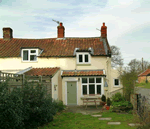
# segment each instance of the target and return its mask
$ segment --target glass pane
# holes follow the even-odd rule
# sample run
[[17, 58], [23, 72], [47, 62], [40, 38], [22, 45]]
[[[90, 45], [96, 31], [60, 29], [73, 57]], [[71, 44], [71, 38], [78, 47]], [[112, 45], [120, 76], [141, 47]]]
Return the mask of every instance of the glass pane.
[[23, 60], [28, 60], [28, 50], [24, 51], [23, 52]]
[[94, 85], [89, 85], [89, 94], [95, 94], [95, 85], [93, 84]]
[[79, 62], [80, 62], [84, 61], [82, 59], [82, 55], [79, 55]]
[[89, 83], [95, 83], [94, 78], [89, 78]]
[[31, 53], [36, 53], [36, 50], [31, 50]]
[[36, 61], [36, 55], [30, 55], [30, 61]]
[[85, 62], [88, 62], [88, 55], [85, 55]]
[[87, 78], [82, 78], [82, 83], [87, 83]]
[[86, 94], [87, 94], [87, 85], [83, 85], [83, 95]]
[[96, 83], [101, 83], [101, 78], [96, 78]]
[[119, 85], [119, 80], [117, 79], [115, 79], [115, 85]]
[[97, 94], [101, 94], [101, 85], [97, 85]]

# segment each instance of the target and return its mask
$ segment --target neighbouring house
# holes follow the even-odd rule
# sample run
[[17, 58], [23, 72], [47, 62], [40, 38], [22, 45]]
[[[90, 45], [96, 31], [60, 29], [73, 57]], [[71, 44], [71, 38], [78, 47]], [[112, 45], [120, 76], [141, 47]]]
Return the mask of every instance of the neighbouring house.
[[89, 95], [90, 96], [97, 96], [101, 97], [103, 93], [108, 97], [109, 97], [116, 92], [121, 91], [122, 87], [119, 79], [119, 75], [117, 71], [111, 68], [111, 52], [109, 44], [107, 38], [107, 28], [104, 22], [101, 28], [101, 36], [97, 37], [65, 37], [65, 28], [61, 22], [57, 28], [57, 38], [37, 39], [29, 39], [13, 38], [13, 30], [8, 27], [3, 28], [3, 37], [0, 41], [0, 71], [8, 73], [13, 73], [29, 75], [34, 76], [49, 76], [48, 80], [52, 83], [48, 86], [52, 95], [52, 98], [62, 100], [65, 105], [82, 105], [81, 97]]
[[138, 83], [143, 83], [141, 82], [145, 83], [147, 79], [148, 82], [150, 82], [150, 69], [148, 69], [146, 70], [140, 74], [138, 76]]

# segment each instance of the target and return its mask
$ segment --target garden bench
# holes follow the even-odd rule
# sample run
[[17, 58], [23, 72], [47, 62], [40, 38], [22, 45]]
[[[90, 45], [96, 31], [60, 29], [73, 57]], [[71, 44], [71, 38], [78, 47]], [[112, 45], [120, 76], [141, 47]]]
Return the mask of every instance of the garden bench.
[[95, 103], [100, 102], [101, 104], [101, 99], [96, 97], [89, 97], [85, 98], [81, 98], [83, 99], [83, 107], [85, 102], [86, 104], [86, 110], [87, 108], [87, 104], [93, 102], [94, 102], [97, 109], [97, 104]]

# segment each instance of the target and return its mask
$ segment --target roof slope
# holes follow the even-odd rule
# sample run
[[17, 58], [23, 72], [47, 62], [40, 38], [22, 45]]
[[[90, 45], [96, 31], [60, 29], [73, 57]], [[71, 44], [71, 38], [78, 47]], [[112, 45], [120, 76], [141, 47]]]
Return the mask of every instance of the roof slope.
[[105, 76], [103, 72], [104, 71], [99, 69], [97, 70], [64, 70], [61, 76], [63, 77], [76, 76], [100, 76], [104, 75]]
[[10, 40], [6, 40], [0, 39], [0, 58], [9, 57], [20, 57], [20, 51], [21, 47], [39, 47], [39, 48], [44, 50], [40, 57], [60, 57], [75, 56], [73, 55], [75, 48], [80, 48], [80, 50], [88, 50], [89, 47], [93, 48], [94, 52], [93, 56], [100, 55], [107, 55], [106, 48], [103, 47], [106, 46], [107, 46], [107, 50], [111, 50], [110, 49], [106, 38], [106, 45], [104, 45], [103, 40], [99, 40], [101, 39], [100, 37], [82, 38], [67, 38], [67, 37], [63, 39], [52, 38], [46, 39], [23, 39], [13, 38]]
[[149, 74], [150, 74], [150, 69], [147, 69], [147, 70], [137, 76], [145, 76]]
[[33, 68], [30, 70], [24, 73], [26, 75], [37, 76], [41, 76], [39, 75], [44, 76], [54, 76], [54, 74], [61, 68], [57, 67], [52, 67], [54, 68], [51, 67], [49, 68]]

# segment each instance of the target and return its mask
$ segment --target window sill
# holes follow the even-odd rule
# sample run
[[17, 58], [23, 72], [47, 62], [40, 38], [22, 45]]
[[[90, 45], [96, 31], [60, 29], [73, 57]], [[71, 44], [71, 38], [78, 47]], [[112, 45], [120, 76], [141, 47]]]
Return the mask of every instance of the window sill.
[[86, 64], [82, 63], [84, 64], [80, 63], [82, 64], [77, 64], [77, 66], [90, 66], [91, 64], [90, 63]]
[[114, 86], [116, 85], [112, 86], [116, 88], [119, 87], [121, 86], [119, 85]]
[[20, 61], [23, 63], [37, 63], [39, 61]]

